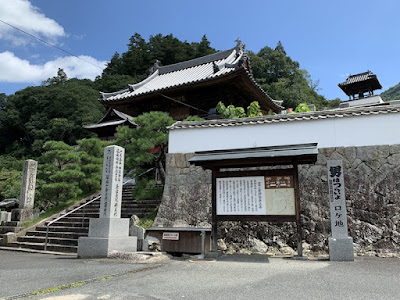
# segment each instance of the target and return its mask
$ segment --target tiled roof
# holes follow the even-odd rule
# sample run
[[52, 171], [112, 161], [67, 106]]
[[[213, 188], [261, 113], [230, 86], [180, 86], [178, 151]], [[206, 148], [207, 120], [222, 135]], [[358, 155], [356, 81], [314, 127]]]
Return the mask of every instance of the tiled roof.
[[244, 55], [243, 47], [241, 43], [238, 46], [232, 49], [203, 57], [175, 64], [157, 68], [148, 78], [138, 84], [130, 85], [128, 89], [114, 93], [101, 93], [102, 98], [99, 100], [108, 101], [113, 101], [125, 99], [154, 92], [161, 91], [198, 82], [205, 81], [223, 76], [236, 70], [242, 67], [242, 62]]
[[87, 125], [82, 126], [86, 129], [91, 129], [104, 127], [111, 126], [120, 125], [128, 121], [126, 120], [113, 120], [115, 121], [111, 121], [100, 123], [93, 124]]
[[136, 124], [133, 121], [133, 117], [127, 114], [121, 112], [115, 109], [113, 109], [113, 112], [117, 115], [122, 119], [130, 121], [132, 124]]
[[377, 80], [377, 76], [373, 73], [371, 71], [367, 71], [367, 72], [362, 73], [348, 76], [348, 77], [345, 82], [339, 84], [339, 88], [340, 87], [352, 84], [369, 80]]
[[179, 129], [202, 128], [224, 127], [248, 125], [269, 124], [285, 122], [294, 122], [301, 121], [320, 120], [334, 118], [338, 118], [355, 117], [369, 115], [373, 115], [395, 113], [400, 113], [400, 106], [396, 105], [383, 105], [379, 106], [356, 108], [335, 109], [322, 111], [303, 113], [299, 113], [280, 115], [265, 116], [248, 118], [232, 119], [224, 119], [204, 121], [188, 122], [177, 122], [169, 127], [170, 130]]
[[[83, 127], [87, 129], [91, 129], [96, 128], [122, 124], [126, 122], [128, 122], [136, 127], [138, 125], [133, 121], [133, 117], [127, 114], [121, 112], [115, 109], [109, 108], [109, 109], [102, 119], [100, 119], [97, 123], [93, 124], [84, 125]], [[104, 121], [113, 113], [121, 119], [113, 120]], [[115, 117], [110, 117], [113, 118]]]

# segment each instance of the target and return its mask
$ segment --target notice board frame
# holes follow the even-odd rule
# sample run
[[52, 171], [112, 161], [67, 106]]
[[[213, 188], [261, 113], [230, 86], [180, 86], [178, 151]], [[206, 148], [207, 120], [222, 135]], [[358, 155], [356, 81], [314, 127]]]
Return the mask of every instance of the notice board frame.
[[[212, 252], [217, 253], [217, 226], [219, 221], [254, 221], [277, 222], [296, 222], [297, 232], [297, 248], [298, 256], [302, 257], [302, 223], [300, 211], [300, 198], [298, 172], [298, 164], [314, 164], [317, 160], [318, 150], [317, 143], [310, 143], [308, 144], [302, 144], [239, 149], [220, 150], [196, 152], [194, 157], [189, 160], [189, 163], [211, 170], [212, 174]], [[293, 181], [295, 193], [295, 202], [296, 216], [235, 215], [217, 215], [216, 208], [217, 203], [216, 194], [216, 186], [217, 178], [229, 177], [264, 176], [263, 174], [288, 174], [293, 176]], [[266, 170], [247, 170], [250, 168], [267, 167], [279, 167]], [[292, 166], [287, 168], [281, 168], [284, 166]], [[240, 169], [238, 171], [228, 169]]]
[[[215, 216], [213, 210], [213, 218], [216, 222], [221, 221], [253, 221], [276, 222], [294, 222], [298, 223], [300, 220], [300, 208], [299, 189], [296, 168], [289, 168], [285, 169], [260, 170], [244, 171], [225, 171], [215, 170], [215, 178], [213, 178], [213, 182], [212, 186], [213, 192], [212, 203], [212, 207], [215, 208]], [[217, 186], [216, 181], [220, 178], [228, 178], [233, 177], [237, 178], [242, 177], [251, 177], [254, 176], [293, 176], [293, 182], [295, 206], [295, 215], [218, 215], [216, 210], [217, 204], [217, 199], [216, 190]]]

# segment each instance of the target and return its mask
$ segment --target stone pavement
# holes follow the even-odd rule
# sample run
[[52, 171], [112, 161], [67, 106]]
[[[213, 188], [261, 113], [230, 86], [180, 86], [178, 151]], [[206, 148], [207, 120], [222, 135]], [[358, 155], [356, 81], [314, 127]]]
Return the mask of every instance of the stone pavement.
[[[0, 251], [0, 299], [7, 299], [135, 299], [292, 299], [399, 299], [400, 291], [400, 259], [393, 258], [357, 257], [354, 262], [332, 262], [324, 260], [310, 260], [306, 261], [280, 258], [269, 258], [265, 256], [243, 255], [224, 256], [215, 261], [195, 261], [188, 259], [174, 259], [144, 264], [139, 264], [132, 260], [110, 259], [87, 259], [18, 252]], [[35, 296], [40, 290], [44, 293]]]

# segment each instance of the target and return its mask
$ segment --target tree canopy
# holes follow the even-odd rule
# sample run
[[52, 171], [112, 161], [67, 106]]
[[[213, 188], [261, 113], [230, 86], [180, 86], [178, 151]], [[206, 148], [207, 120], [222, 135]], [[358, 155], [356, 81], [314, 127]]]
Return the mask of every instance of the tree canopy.
[[139, 33], [135, 33], [130, 39], [128, 45], [128, 50], [121, 55], [116, 52], [103, 72], [103, 76], [112, 75], [131, 75], [134, 79], [134, 83], [142, 80], [148, 76], [150, 67], [157, 61], [162, 65], [167, 65], [176, 63], [211, 54], [217, 51], [210, 46], [210, 43], [204, 34], [200, 42], [195, 42], [189, 43], [186, 41], [182, 42], [171, 34], [163, 36], [163, 34], [151, 35], [147, 42]]
[[175, 122], [167, 113], [152, 111], [154, 112], [145, 113], [135, 118], [134, 121], [138, 126], [136, 129], [132, 129], [125, 126], [118, 127], [116, 135], [116, 144], [125, 148], [126, 152], [125, 165], [127, 169], [136, 168], [140, 168], [146, 165], [150, 165], [159, 170], [162, 182], [165, 182], [165, 171], [164, 167], [165, 163], [165, 155], [167, 151], [168, 139], [168, 132], [167, 127], [171, 125]]
[[318, 94], [318, 81], [313, 81], [310, 74], [305, 70], [300, 68], [299, 62], [292, 60], [287, 54], [281, 42], [280, 41], [274, 49], [267, 46], [263, 48], [257, 53], [249, 51], [249, 56], [253, 74], [257, 82], [273, 99], [279, 100], [283, 100], [283, 106], [287, 108], [295, 108], [301, 103], [315, 104], [317, 108], [334, 107], [338, 105], [337, 101], [333, 102], [326, 100], [323, 96]]
[[94, 83], [87, 79], [83, 80], [75, 79], [68, 80], [66, 74], [60, 69], [57, 76], [47, 80], [44, 85], [26, 88], [7, 97], [1, 96], [0, 102], [0, 153], [10, 153], [18, 157], [27, 156], [37, 156], [41, 154], [44, 143], [51, 140], [63, 141], [70, 145], [74, 145], [78, 139], [90, 137], [91, 133], [84, 129], [82, 125], [96, 122], [104, 115], [105, 109], [97, 100], [99, 96], [98, 92], [94, 87]]

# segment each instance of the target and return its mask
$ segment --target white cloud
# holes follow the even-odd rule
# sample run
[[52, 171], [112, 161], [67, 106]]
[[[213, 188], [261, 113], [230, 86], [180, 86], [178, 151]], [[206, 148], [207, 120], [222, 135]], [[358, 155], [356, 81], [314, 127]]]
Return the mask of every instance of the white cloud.
[[[55, 38], [65, 36], [64, 28], [54, 20], [47, 17], [39, 11], [39, 9], [31, 4], [28, 0], [0, 0], [0, 19], [33, 35], [48, 38], [54, 40]], [[0, 23], [0, 39], [9, 40], [15, 45], [24, 45], [31, 41], [33, 41], [31, 37], [24, 35], [15, 29], [1, 22]]]
[[89, 56], [79, 56], [79, 58], [71, 56], [58, 58], [52, 61], [49, 61], [42, 65], [35, 65], [26, 60], [16, 57], [12, 52], [6, 51], [1, 53], [0, 54], [0, 82], [19, 83], [32, 83], [37, 84], [47, 79], [57, 75], [58, 68], [63, 68], [69, 78], [77, 78], [82, 79], [84, 78], [93, 79], [102, 73], [102, 69], [95, 66], [105, 68], [106, 61], [99, 61]]

